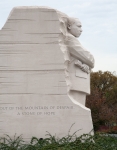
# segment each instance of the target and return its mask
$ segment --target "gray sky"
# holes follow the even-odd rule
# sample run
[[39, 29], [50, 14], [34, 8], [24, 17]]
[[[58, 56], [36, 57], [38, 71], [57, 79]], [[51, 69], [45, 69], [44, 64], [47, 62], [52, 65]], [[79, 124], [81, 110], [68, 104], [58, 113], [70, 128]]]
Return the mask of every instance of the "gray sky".
[[95, 67], [92, 71], [99, 71], [97, 70], [116, 72], [117, 74], [117, 0], [0, 0], [0, 30], [6, 21], [9, 14], [13, 7], [18, 6], [48, 6], [59, 10], [69, 15], [79, 19], [82, 23], [82, 26], [83, 32], [79, 40], [85, 48], [93, 54], [95, 59]]

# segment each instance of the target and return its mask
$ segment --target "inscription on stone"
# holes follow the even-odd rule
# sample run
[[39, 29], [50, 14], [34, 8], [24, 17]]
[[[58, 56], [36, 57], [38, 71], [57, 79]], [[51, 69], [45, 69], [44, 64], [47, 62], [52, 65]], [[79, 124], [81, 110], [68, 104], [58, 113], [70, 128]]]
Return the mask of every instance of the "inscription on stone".
[[14, 114], [21, 115], [31, 115], [29, 116], [36, 115], [48, 115], [48, 116], [52, 115], [56, 115], [56, 111], [64, 110], [68, 110], [73, 109], [73, 106], [27, 106], [23, 107], [19, 106], [20, 107], [16, 106], [18, 107], [0, 107], [0, 110], [3, 111], [5, 112], [3, 113], [9, 113], [9, 111], [13, 111], [16, 113]]

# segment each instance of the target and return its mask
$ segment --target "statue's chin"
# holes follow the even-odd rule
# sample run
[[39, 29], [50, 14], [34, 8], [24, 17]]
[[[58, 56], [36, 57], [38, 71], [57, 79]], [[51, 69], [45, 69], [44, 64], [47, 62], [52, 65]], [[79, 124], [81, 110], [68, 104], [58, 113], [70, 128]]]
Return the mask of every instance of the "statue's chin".
[[76, 38], [80, 37], [80, 35], [75, 35]]
[[73, 32], [69, 31], [70, 34], [77, 38], [81, 35], [81, 33], [77, 33], [77, 34]]

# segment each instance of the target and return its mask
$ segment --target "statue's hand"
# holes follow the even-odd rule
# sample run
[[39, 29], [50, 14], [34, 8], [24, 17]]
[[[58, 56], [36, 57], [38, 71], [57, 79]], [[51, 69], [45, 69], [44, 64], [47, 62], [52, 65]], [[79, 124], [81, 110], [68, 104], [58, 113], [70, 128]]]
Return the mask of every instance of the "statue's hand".
[[87, 73], [90, 73], [90, 70], [88, 65], [84, 64], [82, 64], [81, 70]]
[[78, 60], [76, 61], [75, 62], [76, 67], [77, 66], [83, 71], [87, 73], [90, 73], [90, 69], [88, 65], [82, 63], [82, 62]]

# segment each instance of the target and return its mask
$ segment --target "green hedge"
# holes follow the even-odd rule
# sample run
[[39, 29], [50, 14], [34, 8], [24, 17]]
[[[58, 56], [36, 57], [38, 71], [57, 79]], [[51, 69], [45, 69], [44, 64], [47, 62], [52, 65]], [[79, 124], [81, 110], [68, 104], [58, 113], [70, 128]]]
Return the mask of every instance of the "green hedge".
[[95, 134], [94, 136], [90, 135], [86, 135], [86, 134], [79, 137], [78, 137], [74, 134], [71, 136], [69, 135], [60, 139], [59, 139], [54, 136], [51, 136], [48, 132], [47, 137], [48, 138], [43, 139], [41, 138], [39, 139], [35, 137], [32, 137], [31, 141], [28, 143], [24, 141], [23, 140], [21, 136], [17, 137], [16, 138], [16, 134], [12, 140], [8, 135], [5, 135], [5, 137], [0, 138], [0, 150], [117, 150], [117, 138], [108, 135], [102, 134]]

